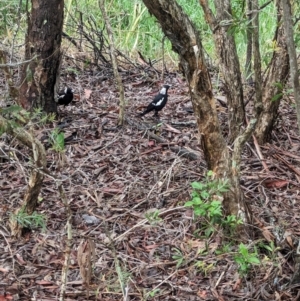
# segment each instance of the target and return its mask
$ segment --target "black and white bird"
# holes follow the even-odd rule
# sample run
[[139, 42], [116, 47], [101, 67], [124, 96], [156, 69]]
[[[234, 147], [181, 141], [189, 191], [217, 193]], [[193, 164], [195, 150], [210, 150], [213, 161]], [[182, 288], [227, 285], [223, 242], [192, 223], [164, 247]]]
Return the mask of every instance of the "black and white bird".
[[146, 109], [142, 114], [141, 112], [140, 116], [143, 116], [148, 113], [154, 110], [155, 110], [155, 112], [154, 116], [158, 116], [158, 111], [162, 110], [165, 106], [167, 102], [168, 98], [168, 90], [171, 86], [166, 84], [166, 85], [163, 86], [158, 95], [156, 95], [149, 105], [148, 105]]
[[63, 91], [58, 92], [57, 99], [56, 98], [57, 105], [62, 105], [66, 106], [71, 103], [71, 102], [73, 99], [73, 90], [70, 88], [66, 87]]

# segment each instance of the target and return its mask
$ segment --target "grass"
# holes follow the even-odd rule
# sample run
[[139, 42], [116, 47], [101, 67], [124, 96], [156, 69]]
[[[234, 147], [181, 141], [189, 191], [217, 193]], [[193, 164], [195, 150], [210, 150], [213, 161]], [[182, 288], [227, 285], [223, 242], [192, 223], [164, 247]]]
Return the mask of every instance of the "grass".
[[[143, 0], [121, 0], [117, 1], [111, 0], [106, 2], [107, 10], [114, 30], [116, 43], [117, 48], [123, 51], [132, 58], [136, 58], [139, 50], [146, 58], [155, 59], [159, 59], [162, 55], [162, 42], [163, 34], [159, 25], [155, 18], [149, 14], [142, 1]], [[205, 50], [213, 60], [216, 60], [212, 35], [209, 27], [204, 18], [203, 13], [198, 0], [177, 0], [177, 1], [196, 26], [200, 33]], [[276, 8], [272, 2], [261, 11], [260, 18], [260, 25], [261, 55], [265, 67], [271, 57], [271, 54], [274, 49], [273, 39], [276, 23]], [[236, 41], [237, 49], [241, 62], [242, 69], [245, 63], [246, 53], [246, 31], [247, 19], [240, 0], [234, 0], [232, 3], [234, 23], [232, 27]], [[74, 6], [75, 1], [70, 8], [74, 14], [75, 10], [82, 12], [86, 16], [90, 16], [95, 19], [100, 28], [103, 27], [101, 14], [98, 7], [97, 2], [90, 0], [82, 0], [77, 2], [77, 7]], [[167, 41], [165, 47], [166, 60], [177, 62], [177, 56], [171, 49], [171, 43]], [[265, 1], [260, 1], [262, 5]]]
[[[160, 59], [162, 55], [162, 42], [163, 34], [158, 23], [153, 16], [151, 16], [141, 0], [107, 0], [106, 6], [115, 35], [116, 47], [132, 58], [137, 58], [139, 50], [146, 58], [155, 59]], [[98, 2], [93, 0], [67, 0], [65, 3], [65, 25], [64, 29], [71, 37], [79, 37], [77, 31], [79, 16], [81, 13], [84, 24], [88, 25], [88, 18], [94, 22], [99, 30], [103, 29], [103, 25], [102, 16], [98, 6]], [[261, 55], [265, 67], [270, 59], [275, 46], [272, 40], [274, 34], [276, 22], [276, 9], [273, 2], [271, 3], [260, 12], [260, 25]], [[177, 1], [196, 26], [201, 35], [202, 41], [206, 51], [214, 61], [216, 58], [211, 31], [204, 18], [203, 13], [198, 0], [177, 0]], [[237, 50], [243, 67], [246, 55], [246, 30], [247, 20], [240, 0], [232, 0], [233, 16], [234, 21], [232, 28], [236, 40]], [[16, 28], [16, 22], [19, 18], [17, 13], [18, 9], [19, 1], [13, 0], [7, 4], [7, 1], [0, 0], [0, 11], [2, 11], [3, 21], [0, 28], [0, 34], [7, 39], [11, 39], [13, 32]], [[166, 40], [165, 47], [165, 55], [166, 61], [170, 61], [174, 63], [177, 61], [177, 55], [172, 52], [170, 42]], [[23, 5], [21, 12], [21, 22], [23, 29], [26, 24], [25, 6]], [[262, 5], [265, 1], [260, 1]], [[24, 35], [24, 31], [20, 34]]]

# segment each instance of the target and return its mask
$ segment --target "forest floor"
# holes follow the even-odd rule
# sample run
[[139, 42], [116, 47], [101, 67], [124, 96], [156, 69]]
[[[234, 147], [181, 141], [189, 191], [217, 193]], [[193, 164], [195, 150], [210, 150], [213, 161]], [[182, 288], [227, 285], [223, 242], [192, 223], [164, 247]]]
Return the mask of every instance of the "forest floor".
[[[142, 73], [138, 70], [122, 71], [126, 100], [126, 124], [122, 127], [117, 127], [119, 94], [112, 75], [103, 70], [76, 70], [66, 67], [61, 77], [62, 87], [65, 83], [76, 91], [75, 103], [65, 108], [60, 106], [58, 121], [44, 126], [36, 127], [35, 135], [43, 141], [47, 149], [48, 167], [54, 177], [63, 181], [63, 188], [72, 213], [72, 244], [65, 300], [239, 300], [298, 300], [297, 285], [290, 285], [296, 267], [295, 256], [300, 234], [300, 158], [299, 151], [300, 145], [293, 99], [286, 97], [281, 104], [277, 123], [270, 143], [259, 147], [269, 170], [265, 170], [252, 141], [248, 142], [242, 154], [241, 183], [246, 200], [254, 216], [254, 225], [242, 241], [230, 236], [225, 237], [218, 231], [208, 238], [194, 234], [203, 221], [194, 221], [191, 209], [183, 206], [191, 197], [191, 182], [202, 181], [208, 172], [201, 148], [194, 115], [185, 109], [192, 107], [187, 86], [181, 75], [168, 72], [164, 81], [150, 81], [146, 72]], [[31, 153], [8, 136], [2, 135], [0, 142], [0, 191], [1, 195], [0, 212], [0, 300], [59, 300], [61, 288], [61, 278], [66, 252], [67, 232], [66, 228], [67, 214], [62, 198], [52, 177], [45, 177], [38, 211], [47, 217], [46, 230], [39, 229], [26, 233], [23, 238], [17, 239], [10, 235], [9, 216], [20, 204], [26, 188], [31, 162]], [[152, 112], [142, 118], [137, 116], [157, 93], [163, 83], [171, 84], [168, 104], [160, 114], [160, 121], [152, 117]], [[261, 264], [251, 266], [247, 274], [241, 275], [234, 259], [241, 242], [258, 252]], [[65, 134], [66, 142], [65, 153], [59, 154], [51, 149], [46, 138], [57, 125]], [[216, 102], [223, 131], [226, 136], [227, 109]], [[224, 99], [221, 91], [216, 89], [215, 95]]]

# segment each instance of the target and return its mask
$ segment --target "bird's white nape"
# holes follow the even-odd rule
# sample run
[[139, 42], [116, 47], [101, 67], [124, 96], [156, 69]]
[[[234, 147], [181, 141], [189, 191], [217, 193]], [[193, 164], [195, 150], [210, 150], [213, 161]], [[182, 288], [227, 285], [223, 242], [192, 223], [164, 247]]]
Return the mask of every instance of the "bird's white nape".
[[166, 88], [164, 87], [160, 90], [160, 94], [161, 94], [165, 95], [166, 93]]
[[64, 91], [65, 95], [67, 93], [67, 89], [69, 88], [65, 87]]

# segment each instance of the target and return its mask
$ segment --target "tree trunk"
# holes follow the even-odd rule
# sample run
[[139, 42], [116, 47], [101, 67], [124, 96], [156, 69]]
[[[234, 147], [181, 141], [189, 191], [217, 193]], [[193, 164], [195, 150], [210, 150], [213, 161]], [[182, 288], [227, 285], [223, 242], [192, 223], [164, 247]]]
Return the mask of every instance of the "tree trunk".
[[210, 76], [206, 66], [200, 36], [189, 19], [184, 13], [179, 5], [173, 0], [143, 0], [149, 11], [156, 17], [160, 24], [164, 33], [172, 43], [173, 50], [179, 54], [180, 64], [183, 69], [189, 85], [189, 89], [201, 139], [202, 146], [209, 169], [214, 171], [219, 178], [228, 179], [232, 187], [229, 192], [225, 197], [223, 204], [223, 208], [227, 214], [234, 214], [245, 213], [245, 207], [239, 183], [236, 186], [233, 176], [233, 172], [237, 172], [237, 178], [239, 174], [238, 170], [232, 170], [232, 163], [228, 149], [221, 131], [216, 111], [212, 90]]
[[239, 135], [241, 127], [245, 124], [245, 113], [243, 95], [242, 76], [241, 78], [240, 66], [233, 33], [229, 33], [229, 29], [231, 28], [233, 19], [230, 1], [214, 0], [214, 2], [216, 9], [216, 15], [215, 17], [210, 9], [207, 0], [199, 0], [205, 15], [205, 18], [209, 25], [212, 31], [217, 54], [220, 61], [219, 65], [225, 82], [225, 91], [228, 102], [229, 130], [229, 141], [233, 142], [235, 138]]
[[246, 60], [245, 67], [245, 75], [247, 83], [252, 83], [251, 75], [252, 67], [251, 60], [252, 62], [252, 31], [251, 27], [252, 17], [252, 0], [247, 0], [246, 3], [247, 10], [250, 12], [247, 17], [248, 23], [246, 30], [247, 40]]
[[293, 88], [294, 96], [296, 107], [297, 119], [298, 127], [298, 131], [300, 131], [300, 94], [299, 75], [299, 71], [298, 67], [297, 56], [294, 39], [293, 20], [291, 9], [291, 5], [289, 0], [282, 0], [283, 14], [284, 25], [286, 40], [288, 51], [289, 57], [290, 75]]
[[28, 28], [25, 41], [26, 43], [25, 55], [26, 59], [37, 58], [23, 66], [20, 93], [18, 101], [21, 106], [27, 109], [35, 107], [41, 107], [44, 111], [49, 113], [58, 111], [54, 100], [55, 92], [55, 86], [57, 79], [58, 70], [60, 65], [61, 53], [60, 49], [63, 23], [63, 18], [64, 0], [31, 0], [31, 13], [28, 19]]
[[[28, 147], [33, 151], [32, 160], [35, 164], [32, 170], [29, 178], [27, 190], [25, 193], [23, 202], [21, 206], [14, 211], [16, 215], [20, 210], [24, 210], [30, 216], [35, 210], [37, 206], [38, 202], [38, 198], [43, 183], [44, 175], [43, 173], [46, 169], [46, 155], [44, 147], [41, 142], [27, 131], [21, 127], [17, 127], [9, 121], [4, 118], [5, 117], [0, 116], [0, 127], [3, 131], [12, 136], [18, 140], [24, 145]], [[20, 237], [22, 234], [23, 226], [16, 221], [12, 218], [10, 218], [10, 226], [13, 237], [14, 236]]]
[[259, 143], [262, 144], [269, 140], [271, 133], [277, 117], [280, 101], [282, 97], [282, 91], [288, 78], [289, 70], [289, 60], [285, 38], [284, 28], [283, 28], [281, 7], [280, 0], [277, 3], [277, 21], [278, 27], [276, 31], [274, 39], [276, 42], [276, 49], [270, 62], [268, 67], [266, 76], [262, 88], [263, 92], [262, 94], [263, 108], [255, 130], [255, 135]]
[[253, 55], [254, 63], [253, 61], [254, 72], [255, 84], [254, 82], [255, 92], [255, 98], [256, 96], [255, 102], [256, 112], [258, 116], [257, 115], [258, 118], [262, 110], [263, 105], [262, 104], [262, 85], [261, 64], [260, 46], [259, 41], [259, 7], [258, 0], [252, 0], [252, 6], [254, 11], [252, 15], [253, 39]]

